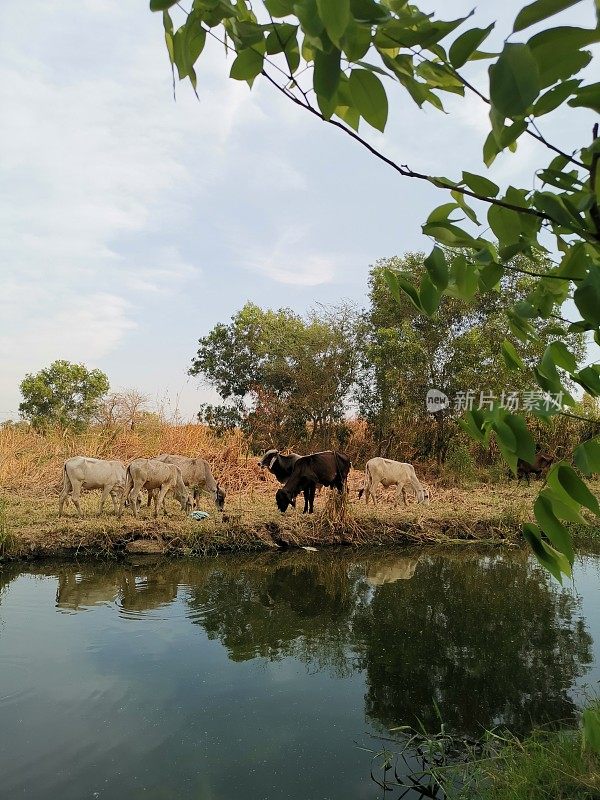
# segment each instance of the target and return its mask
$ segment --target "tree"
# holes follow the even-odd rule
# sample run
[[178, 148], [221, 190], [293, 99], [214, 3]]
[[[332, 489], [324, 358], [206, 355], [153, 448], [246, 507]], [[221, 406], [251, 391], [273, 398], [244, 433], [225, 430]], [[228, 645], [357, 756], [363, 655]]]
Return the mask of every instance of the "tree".
[[[433, 455], [440, 461], [444, 460], [450, 440], [460, 429], [454, 422], [460, 414], [460, 403], [453, 403], [463, 394], [475, 389], [475, 408], [481, 401], [485, 406], [494, 399], [510, 406], [522, 398], [510, 394], [533, 388], [525, 383], [523, 374], [510, 369], [503, 358], [502, 347], [506, 332], [505, 313], [516, 303], [524, 300], [532, 288], [533, 278], [514, 272], [506, 274], [497, 291], [476, 295], [472, 300], [443, 296], [435, 319], [421, 315], [406, 296], [396, 302], [386, 280], [386, 271], [404, 272], [420, 277], [427, 274], [422, 253], [409, 253], [404, 256], [380, 260], [372, 269], [370, 275], [370, 307], [363, 317], [361, 325], [361, 369], [359, 375], [357, 397], [361, 413], [371, 426], [382, 455], [390, 448], [395, 449], [411, 430], [418, 429], [421, 441], [409, 443], [423, 455]], [[520, 355], [523, 361], [533, 367], [541, 357], [547, 344], [558, 331], [566, 336], [579, 362], [585, 352], [582, 334], [567, 334], [565, 323], [555, 321], [538, 329], [538, 338], [522, 345]], [[440, 390], [450, 398], [452, 405], [447, 409], [430, 415], [425, 408], [426, 392], [432, 388]], [[543, 258], [538, 258], [538, 269], [548, 267]], [[511, 263], [516, 268], [523, 258], [516, 256]], [[516, 346], [518, 341], [512, 336], [509, 345]]]
[[[537, 339], [540, 321], [562, 316], [562, 307], [569, 298], [579, 313], [569, 330], [589, 331], [600, 344], [600, 141], [597, 124], [572, 129], [577, 146], [567, 153], [547, 139], [539, 130], [538, 119], [566, 106], [600, 111], [600, 83], [586, 84], [578, 75], [593, 59], [589, 46], [600, 41], [600, 27], [550, 26], [553, 15], [583, 0], [536, 0], [520, 9], [511, 31], [505, 33], [500, 54], [480, 50], [495, 25], [456, 30], [473, 15], [444, 21], [402, 0], [266, 0], [262, 3], [195, 0], [176, 30], [169, 10], [178, 0], [150, 0], [150, 9], [161, 12], [169, 58], [180, 79], [189, 78], [196, 92], [196, 64], [208, 36], [225, 43], [225, 52], [235, 54], [229, 77], [253, 85], [258, 76], [300, 109], [349, 136], [405, 179], [425, 181], [451, 196], [428, 216], [422, 231], [436, 243], [425, 263], [427, 272], [415, 286], [415, 278], [392, 270], [386, 273], [392, 292], [399, 300], [405, 293], [421, 314], [435, 316], [443, 294], [465, 299], [496, 289], [517, 254], [527, 259], [541, 252], [553, 255], [551, 267], [541, 271], [517, 266], [536, 279], [533, 291], [506, 314], [511, 333], [523, 344]], [[483, 161], [488, 168], [501, 151], [515, 150], [522, 136], [534, 139], [550, 162], [541, 161], [533, 188], [528, 174], [520, 185], [499, 186], [485, 176], [465, 171], [452, 178], [430, 175], [388, 158], [358, 132], [361, 121], [383, 132], [387, 123], [389, 98], [383, 81], [402, 86], [410, 102], [443, 110], [442, 94], [475, 95], [489, 108], [490, 131], [483, 145]], [[571, 574], [573, 547], [565, 521], [583, 521], [582, 507], [600, 517], [600, 503], [566, 460], [554, 465], [534, 508], [537, 523], [524, 526], [524, 534], [540, 562], [558, 578]], [[581, 368], [559, 332], [532, 371], [512, 347], [503, 347], [510, 368], [530, 372], [544, 392], [564, 392], [567, 408], [576, 402], [563, 387], [567, 376], [593, 397], [600, 396], [600, 363]], [[519, 457], [532, 462], [536, 447], [523, 417], [496, 407], [488, 412], [467, 412], [463, 423], [471, 435], [487, 447], [492, 434], [513, 472]], [[576, 447], [573, 459], [584, 476], [600, 472], [600, 437]], [[478, 87], [468, 76], [469, 61], [490, 60], [488, 87]], [[463, 252], [463, 257], [448, 261], [440, 245]], [[539, 415], [570, 412], [557, 408], [549, 412], [540, 406]], [[528, 29], [536, 23], [544, 28], [531, 36]], [[482, 209], [488, 219], [479, 223]]]
[[99, 402], [94, 413], [94, 418], [103, 428], [110, 429], [120, 427], [134, 430], [144, 415], [146, 406], [149, 400], [148, 396], [133, 389], [125, 392], [112, 392]]
[[224, 407], [204, 406], [201, 411], [202, 419], [214, 422], [218, 428], [230, 426], [238, 419], [255, 445], [262, 447], [275, 443], [280, 446], [303, 442], [324, 444], [329, 441], [342, 421], [356, 366], [356, 349], [354, 343], [355, 312], [347, 308], [313, 311], [304, 319], [287, 309], [265, 310], [249, 303], [233, 316], [230, 325], [218, 324], [201, 340], [189, 374], [203, 376], [229, 404]]
[[19, 406], [21, 417], [27, 420], [38, 430], [43, 430], [53, 426], [80, 430], [86, 427], [97, 410], [99, 400], [106, 394], [109, 388], [108, 377], [98, 369], [88, 370], [83, 364], [73, 364], [65, 360], [57, 360], [48, 367], [35, 374], [27, 374], [19, 386], [23, 399]]

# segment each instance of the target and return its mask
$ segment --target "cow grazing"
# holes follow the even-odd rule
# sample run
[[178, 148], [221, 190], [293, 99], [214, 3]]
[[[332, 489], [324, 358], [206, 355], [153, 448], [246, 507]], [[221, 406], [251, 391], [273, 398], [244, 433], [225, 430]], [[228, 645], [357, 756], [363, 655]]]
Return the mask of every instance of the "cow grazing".
[[59, 516], [62, 515], [64, 504], [69, 496], [70, 496], [77, 509], [79, 516], [82, 516], [80, 501], [80, 495], [81, 489], [91, 490], [102, 489], [98, 514], [102, 513], [103, 507], [106, 500], [110, 494], [113, 503], [115, 514], [117, 513], [117, 494], [121, 492], [125, 484], [126, 474], [125, 466], [122, 462], [114, 460], [109, 461], [100, 459], [81, 456], [76, 456], [65, 461], [63, 468], [63, 487], [59, 499]]
[[123, 493], [119, 510], [119, 518], [122, 514], [125, 503], [129, 498], [133, 510], [134, 516], [138, 517], [138, 501], [140, 490], [145, 489], [152, 493], [154, 504], [154, 517], [158, 516], [158, 508], [162, 506], [165, 513], [164, 498], [168, 491], [172, 491], [179, 502], [183, 511], [187, 510], [189, 503], [188, 493], [179, 468], [174, 464], [170, 464], [154, 459], [139, 458], [131, 462], [127, 468], [126, 473], [125, 488]]
[[[291, 475], [295, 463], [301, 456], [293, 452], [286, 455], [281, 454], [277, 449], [271, 449], [266, 452], [258, 463], [259, 467], [268, 469], [276, 478], [280, 483], [284, 484]], [[308, 505], [308, 494], [305, 489], [304, 494], [305, 505], [304, 512], [306, 512]], [[295, 507], [296, 502], [295, 497], [291, 504]]]
[[314, 499], [316, 488], [318, 484], [337, 489], [341, 494], [345, 487], [351, 465], [350, 459], [344, 454], [337, 451], [325, 451], [299, 457], [295, 463], [290, 476], [282, 487], [276, 492], [276, 502], [280, 511], [284, 513], [289, 505], [293, 503], [297, 495], [301, 492], [305, 492], [305, 505], [304, 512], [314, 513]]
[[376, 489], [380, 484], [385, 487], [396, 486], [395, 506], [397, 504], [401, 493], [405, 505], [408, 505], [406, 497], [406, 486], [411, 485], [414, 490], [419, 503], [429, 504], [429, 491], [417, 479], [414, 467], [410, 464], [380, 457], [376, 457], [368, 461], [365, 468], [365, 479], [363, 487], [359, 490], [359, 499], [365, 492], [365, 498], [367, 505], [370, 497], [376, 505]]
[[161, 454], [156, 460], [166, 463], [173, 464], [180, 469], [184, 484], [193, 492], [194, 501], [196, 501], [201, 491], [205, 491], [212, 496], [218, 510], [222, 512], [225, 502], [225, 492], [218, 484], [213, 476], [210, 466], [206, 460], [199, 458], [189, 458], [177, 455]]
[[405, 557], [396, 559], [390, 563], [387, 563], [383, 566], [372, 566], [367, 570], [366, 581], [372, 587], [377, 587], [389, 583], [394, 583], [400, 580], [410, 580], [414, 575], [419, 559], [420, 558], [409, 558]]
[[534, 462], [530, 463], [524, 460], [519, 458], [517, 462], [517, 480], [525, 478], [529, 485], [531, 475], [540, 478], [546, 473], [554, 461], [553, 457], [548, 454], [542, 453], [538, 453], [535, 457]]

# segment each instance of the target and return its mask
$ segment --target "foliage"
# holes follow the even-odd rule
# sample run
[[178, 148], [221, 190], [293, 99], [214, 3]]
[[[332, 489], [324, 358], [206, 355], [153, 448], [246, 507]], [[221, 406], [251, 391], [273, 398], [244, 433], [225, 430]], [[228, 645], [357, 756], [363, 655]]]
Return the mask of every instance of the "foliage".
[[229, 404], [221, 407], [204, 406], [200, 412], [202, 420], [221, 431], [240, 423], [255, 445], [264, 447], [276, 442], [278, 446], [306, 441], [311, 443], [329, 440], [343, 421], [346, 398], [353, 381], [355, 365], [354, 328], [355, 313], [347, 308], [314, 311], [305, 319], [284, 308], [277, 311], [265, 310], [249, 303], [233, 316], [230, 325], [218, 324], [201, 340], [189, 374], [203, 376]]
[[100, 399], [108, 392], [109, 384], [107, 376], [98, 369], [89, 370], [83, 364], [73, 364], [64, 360], [57, 360], [48, 367], [34, 374], [27, 374], [19, 386], [23, 399], [19, 406], [19, 411], [22, 417], [27, 420], [38, 430], [43, 430], [53, 426], [80, 430], [88, 424], [96, 412]]
[[[523, 301], [532, 288], [533, 278], [515, 273], [507, 274], [496, 291], [477, 296], [470, 301], [448, 296], [442, 298], [435, 320], [422, 315], [404, 294], [396, 301], [385, 279], [389, 269], [422, 277], [428, 273], [421, 253], [409, 253], [404, 256], [380, 260], [370, 272], [370, 307], [362, 319], [361, 344], [361, 370], [359, 376], [357, 396], [360, 411], [372, 426], [378, 446], [386, 454], [398, 438], [405, 441], [407, 456], [427, 457], [433, 455], [440, 461], [444, 460], [451, 440], [459, 430], [456, 421], [464, 409], [459, 402], [460, 393], [472, 392], [475, 404], [489, 404], [492, 397], [507, 404], [521, 400], [515, 393], [535, 387], [524, 383], [523, 375], [510, 369], [503, 355], [502, 344], [506, 336], [505, 312], [517, 302]], [[555, 322], [540, 329], [537, 340], [528, 342], [521, 348], [520, 357], [527, 365], [534, 366], [558, 328], [566, 332], [565, 323]], [[441, 389], [450, 399], [451, 406], [430, 416], [425, 409], [425, 396], [429, 388]], [[570, 343], [577, 359], [583, 356], [584, 348], [581, 334], [569, 334]], [[420, 431], [418, 440], [407, 441], [415, 427]], [[523, 261], [518, 255], [511, 263], [515, 268]], [[547, 262], [540, 257], [537, 262], [539, 268], [547, 267]]]
[[[433, 317], [444, 294], [467, 300], [496, 288], [517, 254], [529, 258], [540, 252], [559, 254], [552, 267], [532, 274], [538, 279], [526, 301], [515, 304], [506, 317], [512, 333], [522, 344], [538, 339], [539, 321], [558, 317], [564, 303], [571, 298], [580, 316], [571, 326], [573, 330], [590, 331], [600, 343], [600, 140], [596, 123], [591, 133], [574, 129], [578, 147], [567, 153], [543, 137], [536, 120], [566, 106], [600, 111], [600, 83], [585, 83], [580, 73], [593, 60], [589, 47], [600, 40], [600, 25], [590, 28], [553, 24], [552, 16], [575, 3], [571, 0], [536, 0], [520, 10], [511, 31], [505, 33], [500, 54], [480, 49], [495, 27], [462, 26], [472, 15], [446, 21], [401, 0], [315, 0], [266, 0], [252, 5], [249, 0], [194, 0], [177, 30], [169, 13], [177, 0], [150, 0], [150, 9], [161, 12], [169, 58], [180, 79], [188, 78], [196, 91], [196, 64], [208, 35], [226, 44], [235, 54], [229, 77], [252, 84], [259, 75], [292, 103], [353, 138], [403, 177], [426, 182], [450, 194], [451, 199], [434, 210], [425, 222], [422, 231], [436, 242], [419, 283], [392, 269], [386, 275], [397, 299], [406, 294], [421, 313]], [[390, 102], [386, 85], [400, 85], [407, 101], [443, 110], [442, 96], [474, 94], [489, 107], [490, 129], [481, 154], [487, 167], [505, 150], [514, 151], [523, 136], [534, 138], [549, 155], [550, 163], [540, 160], [534, 184], [499, 186], [485, 176], [466, 171], [452, 177], [429, 175], [391, 160], [357, 132], [361, 121], [378, 130], [385, 130]], [[543, 500], [535, 506], [537, 523], [523, 530], [536, 556], [558, 578], [571, 574], [572, 548], [564, 521], [581, 519], [581, 506], [600, 514], [581, 478], [564, 462], [553, 468]], [[497, 408], [487, 412], [466, 414], [465, 429], [486, 446], [493, 434], [506, 461], [515, 472], [518, 458], [533, 460], [534, 442], [522, 417]], [[562, 392], [567, 376], [592, 396], [600, 396], [600, 363], [579, 368], [560, 331], [532, 372], [543, 392]], [[573, 458], [586, 475], [600, 470], [600, 447], [597, 440], [580, 446]], [[480, 59], [490, 60], [488, 88], [478, 88], [467, 78], [463, 67]], [[515, 348], [505, 347], [507, 359], [515, 370], [527, 369]], [[449, 262], [440, 246], [468, 253]], [[530, 26], [541, 23], [541, 29], [530, 36]], [[480, 223], [481, 208], [488, 218]], [[566, 406], [575, 402], [567, 393]]]

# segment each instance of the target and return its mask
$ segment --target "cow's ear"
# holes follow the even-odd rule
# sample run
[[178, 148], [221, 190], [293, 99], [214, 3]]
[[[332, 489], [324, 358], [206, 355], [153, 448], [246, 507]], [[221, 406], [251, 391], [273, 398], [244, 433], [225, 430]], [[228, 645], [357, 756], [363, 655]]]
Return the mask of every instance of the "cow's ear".
[[277, 456], [274, 456], [269, 463], [269, 469], [273, 469], [272, 468], [277, 459]]

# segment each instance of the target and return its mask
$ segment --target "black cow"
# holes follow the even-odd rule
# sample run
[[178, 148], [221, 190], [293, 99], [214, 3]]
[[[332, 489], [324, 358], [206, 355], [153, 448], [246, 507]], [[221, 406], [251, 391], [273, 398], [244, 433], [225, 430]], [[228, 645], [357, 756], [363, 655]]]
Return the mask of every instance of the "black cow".
[[337, 489], [340, 494], [344, 490], [351, 465], [350, 459], [344, 454], [337, 451], [323, 451], [298, 458], [293, 467], [292, 473], [282, 488], [276, 492], [276, 502], [280, 511], [284, 513], [289, 505], [293, 503], [297, 495], [302, 491], [305, 496], [305, 505], [304, 512], [313, 513], [314, 498], [317, 485], [322, 485]]
[[290, 453], [287, 455], [282, 455], [277, 449], [271, 449], [266, 452], [258, 463], [261, 468], [267, 468], [277, 479], [281, 483], [285, 483], [291, 475], [295, 463], [301, 456], [295, 453]]
[[[258, 463], [261, 468], [267, 468], [277, 479], [281, 483], [285, 483], [291, 475], [295, 463], [301, 456], [293, 452], [283, 456], [277, 449], [271, 449], [266, 452]], [[304, 495], [305, 507], [304, 514], [308, 507], [308, 495], [305, 490]], [[296, 502], [295, 497], [291, 505], [295, 508]]]
[[535, 457], [534, 462], [530, 463], [524, 460], [519, 458], [517, 462], [517, 479], [526, 478], [528, 485], [530, 482], [530, 476], [541, 477], [548, 471], [554, 460], [549, 454], [539, 453]]

